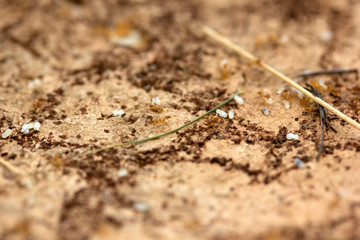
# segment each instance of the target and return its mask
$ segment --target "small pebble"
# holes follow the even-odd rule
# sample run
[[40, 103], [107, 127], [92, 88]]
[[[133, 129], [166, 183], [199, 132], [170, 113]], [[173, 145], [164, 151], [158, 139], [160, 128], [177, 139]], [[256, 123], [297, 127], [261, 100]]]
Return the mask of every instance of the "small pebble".
[[2, 138], [6, 139], [4, 138], [6, 138], [11, 134], [12, 130], [11, 129], [7, 129], [2, 135]]
[[296, 157], [295, 156], [294, 161], [295, 165], [299, 168], [305, 168], [305, 164], [306, 165], [300, 158]]
[[229, 119], [233, 119], [234, 117], [234, 111], [235, 110], [231, 109], [228, 114], [229, 118]]
[[118, 177], [123, 178], [121, 177], [125, 177], [129, 174], [128, 173], [127, 169], [120, 169], [117, 174], [118, 174]]
[[234, 98], [237, 103], [237, 104], [242, 105], [244, 104], [244, 102], [243, 98], [237, 95], [234, 97]]
[[133, 207], [136, 211], [143, 212], [147, 211], [149, 208], [147, 204], [146, 203], [138, 202], [136, 203], [134, 203]]
[[225, 118], [227, 117], [227, 113], [225, 111], [218, 109], [217, 108], [216, 112], [220, 117]]
[[267, 116], [267, 115], [271, 114], [270, 113], [267, 107], [264, 107], [262, 110], [263, 114]]
[[120, 116], [124, 115], [126, 113], [122, 110], [114, 110], [113, 113], [113, 117]]
[[291, 133], [288, 133], [286, 136], [287, 139], [290, 140], [299, 140], [299, 135]]
[[159, 97], [155, 97], [153, 98], [152, 99], [152, 105], [156, 106], [160, 106], [161, 104]]

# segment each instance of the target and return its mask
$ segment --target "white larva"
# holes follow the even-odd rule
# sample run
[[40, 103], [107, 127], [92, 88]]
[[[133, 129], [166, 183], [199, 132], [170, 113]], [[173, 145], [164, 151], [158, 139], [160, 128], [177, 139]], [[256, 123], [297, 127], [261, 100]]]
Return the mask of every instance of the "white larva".
[[113, 117], [120, 116], [124, 115], [126, 113], [122, 110], [114, 110], [113, 113]]
[[9, 135], [13, 132], [12, 131], [11, 129], [7, 129], [2, 135], [2, 139], [3, 137], [4, 139], [8, 137], [9, 136], [11, 136]]
[[135, 202], [133, 206], [136, 211], [140, 212], [144, 212], [148, 210], [149, 208], [147, 204], [145, 203], [139, 202]]
[[119, 170], [118, 170], [117, 174], [119, 178], [122, 178], [127, 176], [128, 174], [128, 170], [126, 169], [121, 169]]
[[216, 112], [219, 116], [223, 118], [227, 118], [227, 113], [225, 111], [218, 109], [217, 108]]
[[234, 98], [237, 103], [237, 104], [242, 105], [244, 104], [244, 102], [243, 98], [237, 95], [234, 97]]
[[234, 117], [234, 111], [235, 110], [231, 109], [228, 114], [229, 118], [229, 119], [233, 119]]

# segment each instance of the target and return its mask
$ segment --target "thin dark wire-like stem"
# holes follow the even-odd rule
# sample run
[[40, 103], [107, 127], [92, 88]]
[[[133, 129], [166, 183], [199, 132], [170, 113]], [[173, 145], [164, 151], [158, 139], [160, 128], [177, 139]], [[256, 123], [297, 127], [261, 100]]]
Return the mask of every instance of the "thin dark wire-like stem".
[[323, 150], [324, 136], [324, 123], [322, 118], [321, 120], [321, 137], [319, 150], [317, 155], [316, 160], [319, 161], [320, 159], [321, 154]]
[[225, 105], [227, 104], [235, 98], [235, 96], [239, 95], [243, 92], [239, 89], [234, 95], [218, 105], [202, 115], [193, 120], [188, 123], [168, 132], [162, 133], [162, 134], [146, 138], [128, 142], [111, 145], [106, 146], [102, 148], [96, 150], [92, 152], [88, 153], [88, 155], [91, 155], [108, 149], [120, 147], [133, 144], [136, 144], [153, 140], [172, 134], [196, 122], [213, 112]]
[[[316, 157], [316, 160], [319, 161], [320, 159], [321, 154], [323, 150], [324, 136], [325, 129], [325, 125], [336, 133], [337, 131], [330, 125], [327, 114], [327, 110], [319, 104], [318, 105], [320, 118], [321, 128], [321, 137], [319, 149], [318, 153]], [[309, 89], [308, 90], [314, 94], [316, 96], [321, 99], [323, 99], [321, 92], [315, 89], [312, 85], [308, 84], [306, 84]]]
[[352, 73], [356, 74], [357, 77], [358, 73], [358, 70], [356, 69], [334, 69], [330, 70], [323, 70], [310, 72], [306, 72], [298, 74], [293, 78], [301, 78], [317, 76], [322, 75], [332, 75], [345, 74]]

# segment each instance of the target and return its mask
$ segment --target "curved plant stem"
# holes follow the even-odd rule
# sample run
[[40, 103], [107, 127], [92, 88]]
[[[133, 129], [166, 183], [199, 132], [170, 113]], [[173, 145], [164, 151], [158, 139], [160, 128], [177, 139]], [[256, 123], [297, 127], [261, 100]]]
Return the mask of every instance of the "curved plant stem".
[[153, 140], [172, 134], [196, 122], [213, 112], [225, 105], [227, 104], [234, 99], [234, 97], [241, 94], [242, 93], [241, 89], [234, 94], [234, 95], [218, 105], [202, 115], [193, 120], [188, 123], [168, 132], [163, 133], [158, 135], [146, 138], [133, 141], [110, 145], [104, 147], [96, 150], [92, 152], [88, 153], [88, 155], [91, 155], [108, 149], [126, 146], [127, 145], [136, 144]]

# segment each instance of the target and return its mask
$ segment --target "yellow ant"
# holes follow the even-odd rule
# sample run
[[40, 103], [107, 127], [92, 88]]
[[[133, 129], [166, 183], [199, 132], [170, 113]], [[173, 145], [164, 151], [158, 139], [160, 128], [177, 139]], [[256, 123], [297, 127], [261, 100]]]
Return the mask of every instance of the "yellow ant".
[[225, 59], [221, 61], [220, 64], [220, 70], [222, 78], [223, 79], [229, 78], [228, 77], [230, 73], [230, 68], [228, 64], [228, 61]]
[[154, 112], [160, 113], [164, 111], [165, 110], [161, 107], [156, 105], [150, 104], [149, 107], [150, 110]]
[[35, 113], [41, 108], [43, 104], [42, 99], [39, 99], [33, 102], [32, 103], [33, 110]]
[[203, 120], [205, 120], [204, 124], [209, 127], [213, 127], [214, 125], [220, 121], [220, 119], [217, 114], [213, 113], [209, 115]]
[[171, 116], [165, 116], [164, 118], [153, 120], [153, 124], [156, 125], [160, 123], [162, 123], [171, 118]]

